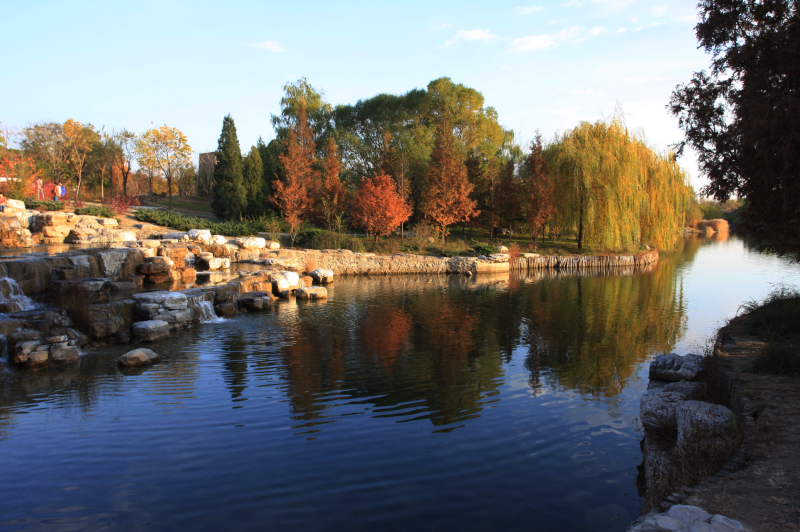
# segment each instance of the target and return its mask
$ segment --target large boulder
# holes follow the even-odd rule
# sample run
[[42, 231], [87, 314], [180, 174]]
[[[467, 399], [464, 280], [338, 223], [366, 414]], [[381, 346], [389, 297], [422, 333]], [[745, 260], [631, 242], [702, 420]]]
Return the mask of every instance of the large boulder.
[[211, 231], [206, 229], [190, 229], [187, 234], [190, 240], [197, 241], [203, 243], [210, 243], [212, 239]]
[[126, 368], [143, 366], [152, 364], [156, 362], [160, 359], [160, 355], [152, 350], [145, 348], [137, 348], [122, 355], [118, 360], [118, 364], [123, 367]]
[[20, 210], [26, 210], [26, 206], [24, 202], [24, 201], [8, 198], [6, 201], [6, 207], [8, 208]]
[[671, 381], [677, 381], [684, 380], [691, 381], [698, 380], [704, 369], [704, 359], [701, 355], [689, 354], [682, 356], [674, 353], [658, 355], [650, 365], [649, 374], [650, 380]]
[[146, 303], [158, 305], [168, 309], [186, 309], [188, 305], [188, 301], [186, 295], [180, 292], [158, 291], [152, 292], [144, 292], [133, 295], [133, 299], [139, 304]]
[[698, 480], [716, 471], [725, 464], [738, 447], [741, 439], [735, 414], [726, 406], [695, 400], [688, 400], [678, 405], [675, 412], [677, 431], [677, 438], [674, 452], [681, 462], [692, 467], [692, 476]]
[[77, 362], [80, 358], [80, 351], [77, 347], [64, 344], [58, 344], [56, 345], [51, 345], [49, 355], [51, 361], [54, 362], [64, 364]]
[[310, 287], [302, 287], [296, 290], [295, 294], [298, 299], [313, 300], [318, 300], [327, 299], [328, 296], [326, 287], [316, 286], [312, 286]]
[[740, 522], [718, 514], [713, 515], [703, 509], [696, 506], [682, 505], [674, 505], [665, 512], [661, 513], [650, 513], [640, 517], [627, 532], [749, 532], [748, 528]]
[[246, 249], [262, 249], [266, 247], [266, 239], [259, 237], [252, 237], [237, 238], [237, 243], [241, 248]]
[[133, 323], [132, 328], [133, 336], [136, 341], [147, 342], [155, 341], [169, 336], [170, 330], [170, 325], [167, 321], [161, 320], [146, 320]]
[[334, 279], [334, 274], [333, 270], [324, 268], [318, 268], [308, 273], [313, 279], [315, 283], [320, 284], [328, 284], [333, 283]]
[[660, 387], [651, 388], [642, 396], [640, 406], [640, 418], [644, 429], [650, 435], [661, 435], [671, 439], [677, 432], [676, 409], [683, 401], [702, 398], [706, 392], [706, 385], [697, 382], [679, 381]]

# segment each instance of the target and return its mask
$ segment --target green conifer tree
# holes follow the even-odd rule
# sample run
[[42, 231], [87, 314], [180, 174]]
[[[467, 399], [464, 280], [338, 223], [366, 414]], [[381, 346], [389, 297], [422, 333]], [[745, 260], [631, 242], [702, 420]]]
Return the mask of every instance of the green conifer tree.
[[263, 184], [264, 176], [264, 169], [259, 149], [253, 145], [243, 163], [243, 173], [247, 204], [246, 213], [250, 216], [258, 216], [266, 213], [268, 209], [269, 197], [264, 195], [264, 188]]
[[234, 121], [230, 115], [226, 115], [223, 120], [222, 128], [218, 143], [217, 158], [214, 170], [212, 208], [219, 218], [228, 219], [235, 218], [240, 219], [245, 212], [247, 205], [247, 190], [244, 184], [243, 163]]

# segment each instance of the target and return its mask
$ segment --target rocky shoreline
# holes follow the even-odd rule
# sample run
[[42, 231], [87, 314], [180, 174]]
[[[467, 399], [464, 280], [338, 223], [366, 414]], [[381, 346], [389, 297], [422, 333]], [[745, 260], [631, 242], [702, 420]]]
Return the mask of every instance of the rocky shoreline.
[[628, 532], [677, 532], [686, 531], [711, 532], [746, 531], [751, 530], [740, 522], [720, 514], [713, 515], [697, 505], [684, 504], [696, 485], [723, 470], [734, 470], [743, 460], [741, 448], [747, 422], [741, 411], [740, 403], [729, 385], [730, 375], [720, 368], [714, 356], [708, 358], [697, 355], [662, 354], [655, 358], [650, 367], [648, 389], [641, 399], [640, 418], [644, 433], [642, 442], [643, 462], [640, 468], [640, 488], [644, 495], [646, 510], [652, 510], [634, 523]]
[[512, 257], [505, 253], [476, 257], [436, 257], [402, 253], [382, 255], [341, 250], [312, 250], [282, 249], [279, 243], [260, 236], [229, 238], [200, 228], [184, 232], [120, 227], [116, 219], [62, 212], [44, 213], [25, 209], [23, 203], [12, 200], [0, 217], [0, 246], [27, 250], [37, 245], [76, 244], [84, 247], [52, 255], [25, 253], [0, 259], [0, 342], [12, 363], [21, 368], [71, 364], [79, 360], [82, 347], [92, 344], [146, 342], [154, 341], [194, 323], [269, 307], [277, 299], [323, 300], [327, 297], [326, 285], [333, 282], [334, 275], [449, 274], [504, 274], [524, 271], [595, 272], [651, 268], [658, 260], [658, 251], [627, 255], [581, 256], [546, 256], [530, 254]]

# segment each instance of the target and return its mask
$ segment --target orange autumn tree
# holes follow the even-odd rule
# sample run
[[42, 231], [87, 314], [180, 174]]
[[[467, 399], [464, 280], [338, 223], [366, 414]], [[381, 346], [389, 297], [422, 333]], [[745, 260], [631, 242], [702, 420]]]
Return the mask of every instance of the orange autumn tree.
[[316, 146], [313, 135], [305, 109], [301, 108], [298, 113], [297, 123], [290, 129], [286, 153], [279, 155], [280, 162], [284, 169], [284, 178], [275, 182], [275, 190], [273, 201], [280, 210], [289, 226], [289, 230], [292, 246], [301, 227], [312, 206], [311, 193], [315, 185], [317, 172], [314, 166], [316, 161]]
[[342, 164], [337, 145], [333, 138], [329, 137], [326, 147], [326, 156], [322, 164], [322, 182], [318, 198], [320, 215], [327, 225], [328, 229], [341, 231], [346, 191], [340, 177], [342, 169]]
[[524, 190], [525, 216], [531, 231], [531, 239], [535, 244], [538, 233], [543, 230], [544, 226], [556, 213], [554, 198], [555, 191], [553, 182], [548, 172], [543, 153], [543, 145], [541, 136], [537, 135], [531, 146], [531, 151], [524, 166]]
[[33, 182], [42, 175], [42, 171], [38, 169], [34, 160], [21, 154], [10, 151], [0, 158], [0, 177], [8, 178], [8, 180], [3, 182], [0, 191], [5, 194], [18, 197], [24, 197], [32, 194], [33, 188]]
[[467, 168], [463, 158], [458, 152], [453, 131], [443, 121], [438, 128], [427, 176], [428, 186], [422, 205], [425, 216], [437, 226], [443, 239], [447, 236], [447, 227], [455, 223], [468, 221], [481, 212], [476, 208], [477, 202], [470, 197], [474, 187], [468, 178]]
[[363, 228], [375, 237], [388, 235], [396, 229], [412, 215], [412, 209], [403, 197], [398, 193], [396, 184], [392, 176], [383, 174], [364, 180], [355, 195], [353, 213], [353, 220], [356, 225]]

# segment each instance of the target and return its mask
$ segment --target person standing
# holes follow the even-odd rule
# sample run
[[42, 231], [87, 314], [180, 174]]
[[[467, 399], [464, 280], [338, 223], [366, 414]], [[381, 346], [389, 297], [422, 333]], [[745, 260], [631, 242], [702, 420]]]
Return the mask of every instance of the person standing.
[[37, 178], [35, 181], [35, 196], [37, 200], [43, 200], [45, 199], [44, 192], [44, 184], [41, 178]]
[[55, 185], [53, 191], [54, 199], [53, 197], [54, 201], [59, 202], [61, 199], [62, 185], [60, 181], [58, 181]]

